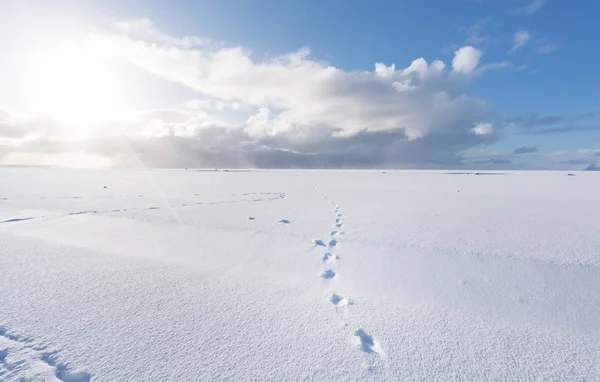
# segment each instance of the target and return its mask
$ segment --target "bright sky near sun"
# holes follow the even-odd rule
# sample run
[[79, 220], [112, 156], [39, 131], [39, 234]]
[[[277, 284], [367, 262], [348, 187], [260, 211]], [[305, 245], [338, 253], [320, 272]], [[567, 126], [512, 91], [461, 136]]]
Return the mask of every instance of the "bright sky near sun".
[[581, 169], [600, 164], [600, 79], [597, 73], [598, 54], [593, 42], [600, 29], [594, 17], [600, 13], [600, 3], [545, 0], [360, 1], [140, 1], [32, 1], [0, 0], [0, 164], [137, 165], [164, 167], [337, 167]]

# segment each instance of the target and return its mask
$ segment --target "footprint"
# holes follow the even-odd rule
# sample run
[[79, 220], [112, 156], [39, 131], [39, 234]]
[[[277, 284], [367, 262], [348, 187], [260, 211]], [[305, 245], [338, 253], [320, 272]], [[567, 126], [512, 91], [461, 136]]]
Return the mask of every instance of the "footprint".
[[60, 381], [67, 382], [89, 382], [91, 379], [91, 374], [84, 372], [75, 373], [69, 372], [66, 365], [61, 363], [57, 363], [57, 362], [53, 353], [44, 353], [40, 359], [51, 367], [55, 368], [55, 374], [56, 378]]
[[342, 222], [342, 218], [336, 218], [335, 222], [337, 223], [341, 223]]
[[335, 239], [332, 239], [328, 244], [329, 247], [335, 247], [338, 243], [339, 242]]
[[321, 274], [321, 277], [325, 279], [331, 279], [335, 277], [336, 277], [336, 273], [333, 270], [329, 269], [325, 271], [324, 270]]
[[340, 295], [334, 293], [331, 297], [330, 300], [336, 307], [342, 307], [346, 306], [351, 305], [353, 304], [352, 300], [348, 297], [347, 297]]
[[325, 253], [323, 257], [323, 262], [327, 262], [335, 260], [339, 260], [341, 258], [337, 255], [334, 256], [334, 255], [328, 252], [329, 253]]
[[314, 240], [313, 241], [314, 245], [317, 246], [321, 246], [325, 247], [326, 246], [324, 242], [320, 239], [316, 239]]
[[249, 220], [255, 220], [255, 217], [248, 217]]
[[278, 222], [284, 224], [289, 224], [290, 222], [290, 221], [286, 219], [282, 219]]
[[343, 224], [342, 223], [339, 223], [335, 224], [335, 227], [338, 228], [342, 228], [343, 226]]
[[[5, 376], [14, 381], [45, 380], [51, 378], [50, 373], [54, 374], [55, 380], [66, 382], [90, 382], [92, 374], [85, 372], [72, 372], [68, 363], [59, 363], [56, 357], [60, 350], [56, 350], [49, 352], [42, 352], [47, 346], [36, 344], [33, 338], [28, 337], [17, 334], [8, 333], [4, 327], [0, 325], [0, 344], [9, 347], [0, 351], [0, 380], [4, 380]], [[11, 361], [6, 362], [10, 352]], [[8, 371], [8, 375], [4, 374]]]
[[362, 350], [367, 353], [373, 353], [382, 355], [383, 351], [379, 343], [372, 336], [368, 334], [362, 329], [357, 329], [354, 335], [358, 338]]

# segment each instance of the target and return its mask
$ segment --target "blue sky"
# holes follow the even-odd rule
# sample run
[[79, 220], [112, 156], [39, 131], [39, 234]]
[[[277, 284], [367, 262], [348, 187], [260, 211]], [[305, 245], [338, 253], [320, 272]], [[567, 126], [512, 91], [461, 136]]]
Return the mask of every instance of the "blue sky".
[[[57, 44], [76, 33], [99, 33], [116, 41], [145, 42], [155, 37], [154, 47], [166, 49], [162, 52], [154, 51], [153, 60], [168, 50], [180, 49], [182, 55], [207, 54], [242, 46], [257, 71], [240, 73], [239, 82], [253, 82], [260, 65], [308, 48], [311, 52], [299, 59], [308, 66], [333, 67], [353, 78], [350, 85], [340, 85], [340, 79], [322, 84], [316, 71], [314, 85], [288, 83], [289, 95], [269, 88], [252, 95], [254, 89], [224, 90], [225, 82], [207, 84], [192, 74], [187, 77], [127, 58], [117, 57], [119, 76], [132, 85], [121, 92], [131, 94], [128, 104], [136, 109], [169, 110], [192, 104], [213, 106], [201, 110], [215, 125], [242, 124], [254, 148], [266, 146], [277, 153], [266, 165], [278, 167], [277, 161], [295, 163], [293, 158], [280, 159], [281, 151], [304, 155], [297, 164], [318, 165], [315, 155], [324, 155], [322, 166], [474, 167], [543, 168], [582, 168], [595, 163], [600, 147], [600, 78], [597, 74], [598, 50], [594, 48], [594, 37], [600, 35], [600, 27], [595, 18], [600, 12], [600, 3], [551, 0], [525, 0], [381, 1], [376, 3], [364, 1], [106, 1], [99, 2], [13, 2], [3, 14], [10, 15], [0, 45], [5, 51], [22, 50], [46, 34], [45, 45]], [[359, 99], [372, 89], [354, 73], [369, 72], [375, 77], [374, 64], [396, 65], [389, 84], [406, 81], [410, 73], [400, 71], [421, 57], [429, 64], [441, 59], [445, 66], [440, 83], [410, 78], [413, 95], [389, 96], [383, 109], [377, 103], [356, 118], [346, 115], [334, 119], [337, 109], [315, 111], [308, 101], [321, 102], [314, 94], [332, 93], [321, 103], [335, 105], [347, 97]], [[385, 149], [388, 154], [383, 158], [353, 148], [359, 143], [374, 139], [368, 132], [380, 136], [403, 130], [406, 141]], [[452, 66], [458, 50], [468, 46], [477, 67], [460, 73]], [[309, 142], [292, 138], [289, 132], [301, 130], [304, 138], [328, 128], [329, 144], [310, 147]], [[15, 117], [20, 105], [7, 89], [0, 93], [0, 103]], [[211, 40], [211, 46], [183, 46], [175, 40], [186, 36]], [[427, 107], [438, 107], [433, 95], [440, 92], [450, 95], [449, 103], [429, 113]], [[248, 162], [235, 161], [234, 165], [264, 165], [254, 152]], [[464, 102], [485, 103], [477, 113]], [[294, 99], [294, 86], [298, 93], [312, 94], [305, 100]], [[7, 68], [21, 67], [18, 53]], [[247, 126], [261, 119], [260, 132]], [[175, 67], [194, 65], [196, 61], [172, 63]], [[489, 126], [485, 133], [474, 132], [479, 124]], [[173, 122], [162, 120], [164, 129], [172, 131]], [[201, 136], [207, 132], [187, 132], [186, 138]], [[336, 86], [352, 86], [348, 96]], [[528, 154], [512, 154], [516, 149], [527, 147]], [[386, 116], [394, 111], [395, 102], [399, 110], [391, 121]], [[409, 154], [431, 149], [431, 156]], [[65, 102], [78, 103], [72, 95], [63, 97]], [[195, 126], [211, 124], [195, 117]], [[452, 116], [444, 126], [445, 112]], [[49, 113], [44, 118], [61, 121]], [[192, 150], [206, 150], [191, 143]], [[377, 94], [383, 96], [389, 89], [381, 89]], [[169, 146], [168, 153], [182, 149]], [[87, 91], [71, 86], [82, 94]], [[348, 140], [341, 143], [340, 134]], [[259, 83], [270, 82], [272, 76]], [[171, 161], [165, 165], [179, 165]], [[368, 135], [361, 141], [359, 135]]]

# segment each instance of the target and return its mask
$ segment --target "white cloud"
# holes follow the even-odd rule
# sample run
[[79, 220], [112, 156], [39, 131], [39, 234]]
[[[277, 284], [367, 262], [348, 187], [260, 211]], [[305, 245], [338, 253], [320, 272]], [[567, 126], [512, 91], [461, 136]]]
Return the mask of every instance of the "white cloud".
[[512, 53], [522, 48], [528, 43], [529, 43], [532, 37], [532, 35], [528, 32], [524, 30], [520, 30], [522, 31], [517, 31], [513, 36], [513, 45], [509, 52]]
[[[460, 162], [459, 151], [495, 139], [471, 131], [471, 127], [494, 117], [492, 108], [486, 101], [466, 95], [462, 86], [488, 68], [505, 68], [509, 64], [499, 63], [479, 65], [482, 52], [469, 45], [456, 50], [450, 71], [442, 61], [419, 58], [404, 68], [377, 62], [373, 71], [347, 71], [312, 58], [309, 48], [274, 57], [256, 58], [250, 50], [241, 46], [225, 47], [195, 36], [178, 37], [165, 34], [147, 20], [119, 24], [117, 30], [84, 34], [81, 53], [94, 58], [129, 64], [164, 80], [182, 85], [197, 94], [179, 110], [154, 110], [133, 115], [129, 119], [107, 122], [94, 129], [94, 135], [76, 145], [67, 139], [68, 133], [54, 135], [52, 140], [39, 139], [2, 149], [12, 152], [34, 152], [60, 146], [59, 151], [78, 150], [84, 147], [93, 154], [122, 156], [119, 140], [125, 137], [134, 149], [144, 153], [143, 157], [152, 165], [285, 166], [331, 166], [391, 164], [455, 164]], [[240, 114], [235, 122], [223, 116], [232, 113]]]
[[548, 54], [553, 52], [559, 49], [561, 47], [557, 44], [547, 43], [541, 45], [537, 48], [537, 52], [541, 54]]
[[376, 63], [375, 66], [375, 73], [380, 76], [383, 77], [390, 77], [394, 74], [395, 70], [395, 64], [390, 65], [392, 66], [387, 66], [383, 63]]
[[[251, 51], [242, 47], [215, 49], [183, 48], [180, 44], [166, 42], [164, 38], [158, 43], [137, 40], [128, 36], [106, 34], [93, 36], [90, 46], [108, 56], [131, 63], [167, 80], [180, 83], [196, 91], [223, 101], [240, 103], [280, 110], [290, 123], [323, 124], [350, 134], [365, 130], [403, 129], [409, 138], [415, 139], [453, 124], [467, 116], [461, 111], [463, 105], [470, 104], [475, 114], [486, 109], [485, 102], [461, 95], [459, 81], [448, 76], [443, 62], [435, 61], [429, 64], [423, 59], [415, 60], [408, 68], [396, 70], [395, 65], [376, 64], [374, 71], [348, 72], [312, 59], [309, 50], [305, 49], [261, 61], [254, 59]], [[455, 72], [466, 74], [473, 72], [479, 63], [481, 52], [468, 46], [457, 50], [452, 66]]]
[[481, 44], [485, 42], [489, 39], [487, 36], [482, 36], [482, 32], [485, 26], [488, 22], [488, 19], [482, 19], [477, 21], [473, 24], [465, 29], [466, 35], [466, 43], [470, 45], [476, 45]]
[[493, 125], [490, 123], [480, 123], [470, 130], [475, 134], [478, 135], [485, 135], [492, 134], [493, 132]]
[[546, 0], [535, 0], [525, 7], [522, 9], [528, 14], [533, 14], [537, 12], [546, 4]]
[[145, 18], [123, 21], [116, 23], [116, 29], [126, 35], [140, 40], [164, 43], [185, 48], [202, 47], [217, 47], [221, 45], [213, 40], [196, 36], [186, 36], [177, 38], [164, 33], [150, 20]]
[[482, 54], [480, 50], [476, 49], [471, 46], [466, 46], [460, 48], [454, 52], [455, 54], [454, 58], [452, 62], [452, 67], [455, 72], [464, 73], [470, 73], [474, 71], [478, 65]]

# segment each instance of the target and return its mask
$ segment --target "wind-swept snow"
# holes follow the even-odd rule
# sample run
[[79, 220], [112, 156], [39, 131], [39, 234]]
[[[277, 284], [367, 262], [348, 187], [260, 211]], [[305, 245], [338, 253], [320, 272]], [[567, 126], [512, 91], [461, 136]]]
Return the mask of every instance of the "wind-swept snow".
[[491, 173], [394, 171], [151, 171], [72, 169], [0, 168], [0, 380], [118, 381], [219, 380], [600, 380], [600, 176], [595, 173], [521, 172]]

